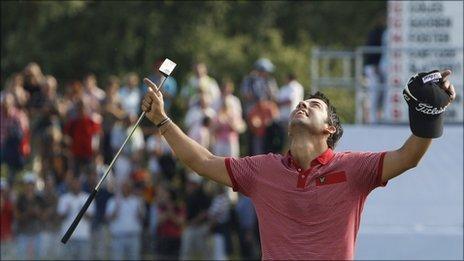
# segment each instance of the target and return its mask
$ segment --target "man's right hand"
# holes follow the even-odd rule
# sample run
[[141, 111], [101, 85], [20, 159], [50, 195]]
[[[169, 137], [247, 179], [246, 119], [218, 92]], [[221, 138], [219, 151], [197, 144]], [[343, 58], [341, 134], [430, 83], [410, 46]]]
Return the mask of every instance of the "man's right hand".
[[163, 96], [161, 92], [158, 88], [152, 81], [147, 78], [144, 78], [144, 83], [148, 86], [148, 90], [143, 99], [142, 104], [142, 110], [146, 112], [146, 115], [149, 120], [156, 124], [158, 124], [162, 121], [167, 118], [167, 116], [164, 110], [164, 103]]

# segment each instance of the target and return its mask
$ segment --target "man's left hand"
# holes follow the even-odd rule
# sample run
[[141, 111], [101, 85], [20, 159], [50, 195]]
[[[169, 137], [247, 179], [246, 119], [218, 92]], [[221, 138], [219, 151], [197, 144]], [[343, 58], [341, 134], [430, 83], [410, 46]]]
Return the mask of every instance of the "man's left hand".
[[442, 75], [442, 84], [439, 86], [447, 92], [450, 97], [450, 104], [456, 97], [455, 89], [454, 87], [449, 80], [449, 76], [453, 73], [452, 72], [451, 70], [445, 70], [439, 73]]

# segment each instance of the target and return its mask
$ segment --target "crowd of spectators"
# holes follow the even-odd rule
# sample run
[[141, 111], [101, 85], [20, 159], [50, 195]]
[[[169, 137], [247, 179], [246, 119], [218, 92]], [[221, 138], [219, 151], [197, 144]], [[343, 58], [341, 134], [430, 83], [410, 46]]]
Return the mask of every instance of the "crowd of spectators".
[[[121, 78], [113, 76], [101, 80], [91, 73], [79, 80], [60, 82], [54, 76], [45, 74], [37, 63], [29, 63], [23, 71], [10, 75], [1, 91], [1, 126], [0, 131], [1, 161], [1, 220], [0, 225], [1, 259], [68, 259], [72, 260], [101, 259], [135, 260], [144, 259], [207, 259], [222, 260], [232, 258], [260, 258], [258, 227], [253, 206], [249, 198], [237, 194], [230, 189], [206, 180], [180, 164], [164, 139], [155, 126], [146, 120], [136, 129], [67, 245], [61, 244], [60, 239], [101, 177], [133, 126], [140, 112], [140, 101], [148, 88], [141, 83], [139, 74], [132, 72]], [[251, 72], [245, 76], [238, 89], [234, 91], [234, 82], [225, 76], [219, 84], [210, 74], [205, 63], [195, 63], [191, 75], [183, 86], [170, 76], [162, 88], [167, 114], [176, 106], [182, 107], [183, 116], [177, 121], [189, 136], [218, 156], [240, 157], [243, 150], [248, 156], [269, 152], [283, 152], [286, 140], [286, 129], [289, 113], [303, 97], [303, 87], [291, 73], [280, 88], [272, 75], [275, 69], [271, 61], [263, 58], [256, 61]], [[159, 85], [163, 75], [155, 73], [147, 77]], [[247, 148], [240, 148], [240, 139]]]

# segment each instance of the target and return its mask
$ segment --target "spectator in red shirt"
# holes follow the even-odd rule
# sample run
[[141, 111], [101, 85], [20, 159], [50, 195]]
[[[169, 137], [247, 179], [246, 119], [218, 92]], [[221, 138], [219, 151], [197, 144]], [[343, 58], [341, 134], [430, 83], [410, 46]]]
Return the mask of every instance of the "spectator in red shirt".
[[182, 229], [185, 222], [185, 207], [178, 203], [176, 192], [172, 189], [165, 189], [165, 185], [159, 186], [158, 195], [158, 224], [156, 230], [156, 246], [158, 258], [161, 259], [177, 260], [179, 257], [179, 253], [181, 241]]
[[[289, 260], [345, 260], [354, 258], [355, 244], [365, 200], [373, 189], [385, 185], [391, 179], [416, 166], [430, 146], [433, 137], [439, 137], [442, 131], [441, 118], [427, 118], [428, 115], [414, 107], [409, 107], [412, 133], [400, 149], [383, 152], [334, 152], [335, 147], [343, 132], [336, 110], [330, 103], [329, 99], [319, 92], [300, 102], [291, 113], [288, 133], [290, 150], [286, 155], [272, 153], [250, 157], [236, 158], [225, 158], [214, 155], [186, 135], [167, 116], [163, 108], [163, 97], [156, 85], [145, 79], [151, 88], [147, 93], [142, 103], [142, 107], [149, 119], [160, 127], [160, 131], [179, 159], [196, 173], [224, 185], [229, 186], [249, 197], [254, 204], [258, 220], [262, 253], [262, 259]], [[422, 99], [437, 103], [430, 106], [447, 106], [455, 99], [456, 95], [453, 85], [447, 79], [452, 72], [447, 70], [440, 73], [436, 72], [413, 76], [404, 92], [407, 102], [415, 99], [419, 102], [424, 102], [412, 95], [422, 94]], [[433, 112], [445, 111], [434, 107]], [[425, 85], [432, 80], [435, 85]]]
[[13, 203], [10, 196], [10, 192], [8, 186], [7, 181], [1, 178], [0, 183], [0, 233], [1, 255], [2, 260], [13, 259], [13, 234], [14, 208]]
[[98, 141], [98, 135], [100, 132], [100, 124], [96, 122], [89, 116], [83, 100], [79, 100], [76, 104], [77, 116], [66, 123], [64, 130], [65, 134], [68, 135], [71, 141], [71, 151], [74, 158], [74, 175], [80, 175], [82, 171], [88, 171], [89, 169], [94, 152], [98, 146], [95, 141]]
[[250, 129], [252, 137], [250, 146], [251, 146], [250, 154], [255, 155], [264, 153], [264, 140], [267, 127], [271, 125], [273, 121], [277, 118], [279, 113], [277, 105], [274, 102], [261, 99], [250, 111], [247, 116], [248, 125]]

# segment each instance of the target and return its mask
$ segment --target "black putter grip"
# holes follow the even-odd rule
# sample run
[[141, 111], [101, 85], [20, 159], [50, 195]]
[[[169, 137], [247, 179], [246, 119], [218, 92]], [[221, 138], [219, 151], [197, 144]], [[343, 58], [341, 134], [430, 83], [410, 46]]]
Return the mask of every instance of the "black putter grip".
[[66, 244], [69, 239], [77, 226], [79, 223], [82, 217], [85, 213], [91, 203], [95, 197], [97, 192], [98, 191], [94, 189], [92, 193], [90, 194], [85, 203], [76, 217], [69, 228], [68, 229], [63, 237], [62, 236], [61, 242], [64, 244]]

